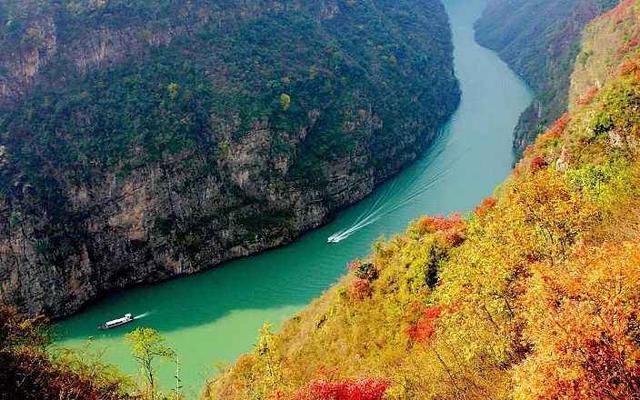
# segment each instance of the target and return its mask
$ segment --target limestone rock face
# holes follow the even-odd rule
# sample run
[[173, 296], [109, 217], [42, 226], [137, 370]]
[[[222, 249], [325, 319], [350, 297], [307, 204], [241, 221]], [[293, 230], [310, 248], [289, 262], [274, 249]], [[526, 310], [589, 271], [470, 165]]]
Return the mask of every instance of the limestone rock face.
[[[213, 1], [131, 2], [123, 0], [59, 2], [11, 1], [0, 3], [0, 299], [16, 304], [23, 312], [60, 317], [77, 311], [82, 305], [113, 290], [188, 274], [286, 243], [328, 221], [336, 210], [362, 199], [379, 184], [419, 156], [456, 107], [460, 93], [454, 76], [450, 33], [444, 8], [438, 0], [381, 0], [360, 2], [314, 1]], [[283, 107], [279, 101], [286, 92], [292, 104]], [[365, 28], [385, 18], [384, 26]]]

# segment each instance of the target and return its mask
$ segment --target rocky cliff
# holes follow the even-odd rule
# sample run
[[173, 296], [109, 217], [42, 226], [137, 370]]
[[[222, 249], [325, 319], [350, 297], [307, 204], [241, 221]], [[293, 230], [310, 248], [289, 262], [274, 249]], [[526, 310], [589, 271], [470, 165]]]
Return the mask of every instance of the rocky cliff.
[[476, 26], [477, 39], [481, 44], [494, 50], [534, 89], [536, 96], [531, 106], [523, 113], [514, 133], [514, 151], [519, 155], [541, 133], [554, 121], [562, 115], [567, 107], [569, 83], [576, 57], [580, 49], [580, 41], [583, 28], [598, 15], [617, 4], [618, 0], [518, 0], [514, 1], [500, 0], [492, 0]]
[[438, 0], [315, 1], [147, 1], [9, 1], [0, 4], [0, 297], [30, 314], [43, 312], [57, 318], [74, 312], [87, 302], [113, 290], [199, 271], [230, 259], [284, 244], [327, 221], [335, 210], [359, 200], [421, 153], [456, 107], [459, 94], [453, 71], [451, 40], [445, 10]]

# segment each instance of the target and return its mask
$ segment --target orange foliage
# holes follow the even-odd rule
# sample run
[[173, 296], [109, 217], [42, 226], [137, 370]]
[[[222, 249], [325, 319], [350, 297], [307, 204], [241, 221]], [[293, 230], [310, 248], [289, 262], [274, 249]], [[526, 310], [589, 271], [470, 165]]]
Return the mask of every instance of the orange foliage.
[[586, 91], [586, 93], [577, 100], [577, 104], [583, 106], [591, 104], [591, 103], [599, 91], [597, 87], [593, 86]]
[[447, 218], [443, 216], [428, 216], [424, 217], [418, 221], [417, 226], [419, 230], [422, 234], [429, 233], [441, 233], [443, 236], [447, 244], [451, 246], [457, 246], [464, 242], [466, 225], [461, 215], [457, 213]]
[[523, 153], [523, 157], [526, 158], [530, 156], [536, 152], [536, 148], [535, 144], [530, 144], [524, 149]]
[[438, 318], [441, 316], [442, 312], [441, 306], [425, 307], [416, 323], [408, 328], [407, 333], [410, 338], [417, 343], [426, 344], [432, 338], [436, 331]]
[[[571, 115], [567, 112], [561, 116], [547, 132], [547, 136], [555, 138], [559, 138], [563, 134], [566, 127], [571, 120]], [[593, 87], [587, 92], [593, 97], [597, 92], [597, 88]]]
[[618, 69], [619, 74], [623, 76], [633, 75], [638, 76], [640, 71], [640, 68], [636, 62], [632, 60], [627, 60], [620, 65]]
[[351, 284], [350, 291], [351, 297], [360, 300], [362, 300], [370, 296], [372, 291], [370, 281], [366, 279], [359, 278], [355, 278]]
[[488, 197], [484, 199], [483, 199], [481, 203], [475, 209], [475, 214], [479, 217], [483, 217], [493, 208], [494, 208], [497, 203], [497, 200], [493, 197]]
[[530, 287], [524, 298], [524, 306], [528, 311], [528, 324], [527, 333], [533, 342], [535, 351], [516, 373], [516, 381], [521, 391], [539, 399], [632, 399], [640, 390], [640, 351], [638, 344], [640, 337], [639, 313], [640, 305], [640, 245], [636, 243], [606, 244], [599, 248], [582, 248], [577, 251], [571, 261], [562, 265], [542, 264], [535, 268]]

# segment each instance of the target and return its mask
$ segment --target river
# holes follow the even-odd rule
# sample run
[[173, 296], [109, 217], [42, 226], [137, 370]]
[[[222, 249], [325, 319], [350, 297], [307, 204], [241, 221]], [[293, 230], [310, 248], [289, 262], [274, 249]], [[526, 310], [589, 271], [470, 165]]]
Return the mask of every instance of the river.
[[[58, 346], [81, 348], [91, 336], [91, 347], [104, 352], [104, 359], [133, 374], [137, 370], [122, 337], [137, 326], [146, 326], [159, 330], [179, 356], [181, 376], [187, 398], [196, 398], [206, 378], [214, 374], [217, 365], [232, 362], [240, 354], [251, 350], [259, 328], [266, 320], [277, 326], [322, 293], [345, 273], [347, 261], [366, 255], [376, 238], [402, 232], [410, 221], [424, 214], [447, 214], [454, 211], [468, 211], [483, 198], [491, 194], [494, 189], [509, 173], [513, 160], [511, 148], [512, 132], [520, 114], [533, 99], [530, 90], [494, 53], [477, 45], [474, 39], [473, 23], [479, 16], [487, 0], [444, 0], [451, 22], [454, 37], [456, 73], [462, 89], [462, 100], [459, 108], [434, 145], [417, 162], [383, 185], [364, 201], [341, 212], [333, 222], [304, 236], [289, 246], [232, 262], [210, 271], [148, 287], [136, 288], [112, 295], [56, 326]], [[142, 316], [132, 324], [106, 332], [98, 332], [95, 326], [126, 312]], [[173, 364], [160, 362], [161, 381], [167, 389], [173, 386]], [[333, 235], [342, 241], [328, 245], [327, 238]]]

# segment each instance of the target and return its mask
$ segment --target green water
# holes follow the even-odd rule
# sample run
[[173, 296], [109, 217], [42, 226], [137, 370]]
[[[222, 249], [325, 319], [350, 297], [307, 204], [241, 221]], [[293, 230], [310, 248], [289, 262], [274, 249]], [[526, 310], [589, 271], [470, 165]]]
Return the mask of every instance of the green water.
[[[373, 241], [382, 235], [388, 236], [403, 231], [410, 221], [424, 214], [446, 214], [456, 210], [468, 211], [508, 175], [512, 162], [511, 135], [519, 115], [531, 101], [531, 92], [495, 54], [477, 45], [473, 38], [473, 23], [479, 16], [487, 0], [444, 0], [449, 14], [454, 35], [456, 70], [462, 89], [462, 104], [437, 142], [421, 159], [360, 203], [339, 214], [334, 222], [308, 234], [289, 246], [229, 263], [214, 270], [150, 287], [132, 289], [112, 296], [58, 325], [59, 346], [80, 347], [90, 337], [94, 338], [93, 346], [104, 349], [104, 358], [131, 373], [137, 372], [122, 337], [137, 326], [147, 326], [159, 330], [179, 355], [182, 378], [188, 398], [196, 397], [205, 379], [214, 373], [216, 363], [223, 361], [232, 362], [240, 354], [251, 350], [258, 330], [265, 320], [277, 325], [309, 303], [343, 275], [347, 261], [367, 254]], [[98, 324], [126, 313], [147, 315], [127, 326], [104, 333], [96, 330]], [[173, 385], [173, 365], [161, 365], [162, 382], [167, 388]], [[327, 237], [344, 231], [342, 242], [328, 245]]]

